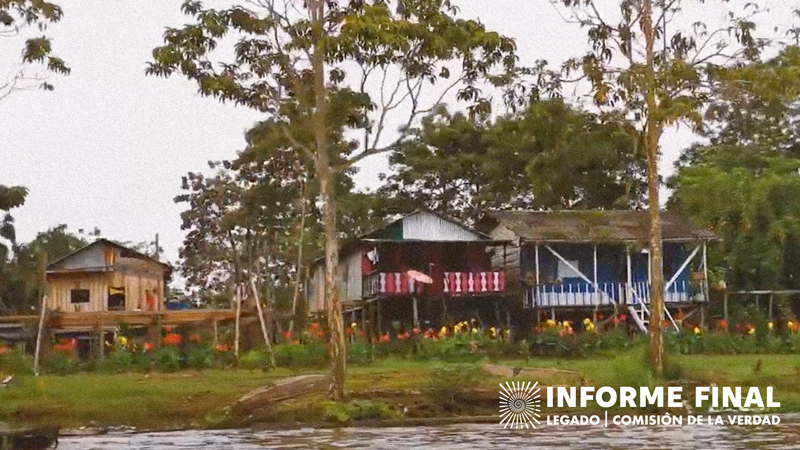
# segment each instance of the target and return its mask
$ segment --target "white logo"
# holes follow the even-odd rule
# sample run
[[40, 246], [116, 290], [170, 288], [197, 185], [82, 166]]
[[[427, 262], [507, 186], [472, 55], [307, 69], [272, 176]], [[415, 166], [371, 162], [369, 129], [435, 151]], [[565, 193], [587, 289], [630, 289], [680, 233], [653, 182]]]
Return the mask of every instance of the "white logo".
[[532, 386], [530, 382], [507, 382], [504, 384], [500, 384], [501, 389], [500, 394], [500, 415], [501, 419], [500, 424], [507, 428], [515, 429], [528, 428], [535, 428], [539, 423], [541, 408], [540, 390], [536, 381]]

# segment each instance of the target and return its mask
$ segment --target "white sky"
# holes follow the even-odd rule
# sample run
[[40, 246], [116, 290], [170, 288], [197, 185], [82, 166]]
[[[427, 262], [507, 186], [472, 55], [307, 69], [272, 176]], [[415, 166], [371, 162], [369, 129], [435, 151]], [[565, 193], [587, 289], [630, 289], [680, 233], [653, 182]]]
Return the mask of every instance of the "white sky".
[[[145, 76], [144, 70], [153, 48], [161, 44], [164, 27], [181, 25], [185, 20], [180, 11], [181, 0], [59, 0], [66, 16], [49, 30], [56, 51], [72, 68], [71, 76], [49, 78], [56, 87], [54, 92], [20, 91], [0, 102], [0, 184], [26, 186], [31, 190], [25, 205], [14, 212], [19, 240], [26, 241], [51, 226], [66, 222], [71, 230], [98, 227], [107, 238], [135, 242], [152, 240], [157, 232], [169, 260], [175, 260], [183, 238], [179, 217], [182, 207], [173, 203], [174, 196], [180, 194], [180, 180], [183, 173], [207, 169], [206, 161], [231, 158], [244, 146], [243, 132], [260, 119], [258, 114], [244, 108], [219, 104], [215, 99], [199, 97], [194, 83], [178, 77], [168, 79]], [[523, 65], [542, 58], [556, 64], [586, 48], [584, 31], [565, 24], [547, 0], [453, 0], [462, 8], [461, 17], [479, 18], [488, 28], [516, 38]], [[668, 174], [679, 151], [696, 139], [684, 131], [669, 133], [664, 140], [663, 172]], [[744, 0], [732, 0], [728, 5], [720, 0], [693, 9], [687, 16], [693, 20], [703, 18], [712, 22], [720, 20], [729, 5], [744, 5]], [[377, 175], [387, 169], [385, 156], [366, 160], [357, 179], [361, 187], [377, 187]], [[761, 0], [761, 4], [773, 9], [765, 19], [769, 25], [789, 23], [792, 0]], [[21, 46], [21, 40], [7, 39], [0, 41], [0, 75], [10, 69], [9, 54], [15, 57]], [[611, 9], [619, 0], [606, 0]]]

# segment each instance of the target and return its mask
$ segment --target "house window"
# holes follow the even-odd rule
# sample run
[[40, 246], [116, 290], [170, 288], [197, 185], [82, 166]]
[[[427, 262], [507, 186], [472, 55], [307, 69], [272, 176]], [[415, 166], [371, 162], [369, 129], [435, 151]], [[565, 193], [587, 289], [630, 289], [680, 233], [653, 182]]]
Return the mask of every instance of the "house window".
[[108, 294], [108, 311], [121, 310], [125, 310], [125, 291], [124, 287], [109, 287]]
[[70, 292], [70, 299], [72, 304], [90, 303], [90, 291], [87, 289], [72, 289]]
[[[563, 261], [559, 259], [558, 263], [558, 267], [557, 278], [563, 279], [572, 278], [581, 278], [580, 272], [577, 272], [571, 268]], [[571, 266], [580, 271], [579, 261], [577, 259], [568, 261]]]

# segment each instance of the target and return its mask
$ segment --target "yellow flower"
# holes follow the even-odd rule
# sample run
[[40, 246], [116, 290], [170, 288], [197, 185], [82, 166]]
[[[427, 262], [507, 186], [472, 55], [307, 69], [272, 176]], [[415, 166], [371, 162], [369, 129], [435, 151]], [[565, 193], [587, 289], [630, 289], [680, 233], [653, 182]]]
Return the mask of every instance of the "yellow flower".
[[774, 326], [773, 322], [768, 322], [768, 328], [769, 330], [773, 330]]
[[693, 330], [694, 334], [698, 335], [701, 334], [701, 329], [699, 327], [695, 326]]
[[792, 322], [791, 320], [787, 322], [787, 328], [792, 329], [793, 329], [794, 326], [793, 321]]
[[119, 340], [120, 345], [124, 347], [125, 346], [126, 346], [128, 341], [127, 338], [124, 337], [120, 337]]
[[589, 325], [587, 324], [592, 323], [592, 320], [588, 318], [585, 318], [583, 321], [583, 323]]
[[475, 334], [479, 331], [475, 328], [472, 328], [471, 331], [474, 335]]
[[751, 335], [755, 333], [755, 328], [752, 328], [752, 327], [748, 330], [748, 334]]
[[354, 322], [352, 323], [351, 324], [351, 328], [355, 329], [357, 328], [357, 324], [358, 323]]

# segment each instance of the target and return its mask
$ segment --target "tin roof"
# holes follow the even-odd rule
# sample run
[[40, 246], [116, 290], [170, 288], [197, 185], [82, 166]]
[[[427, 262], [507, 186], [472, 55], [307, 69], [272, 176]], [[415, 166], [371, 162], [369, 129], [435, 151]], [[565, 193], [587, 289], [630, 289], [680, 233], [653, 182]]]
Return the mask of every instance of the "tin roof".
[[[605, 242], [648, 241], [650, 228], [648, 210], [609, 211], [582, 211], [489, 211], [481, 222], [490, 222], [493, 226], [502, 225], [524, 240], [543, 242]], [[673, 211], [661, 211], [662, 237], [663, 241], [684, 242], [718, 239], [714, 233], [696, 226]]]

